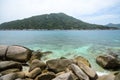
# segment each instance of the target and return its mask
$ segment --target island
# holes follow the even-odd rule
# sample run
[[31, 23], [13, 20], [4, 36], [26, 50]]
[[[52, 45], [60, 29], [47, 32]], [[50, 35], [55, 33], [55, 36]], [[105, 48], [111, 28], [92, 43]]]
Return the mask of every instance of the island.
[[46, 30], [57, 30], [55, 29], [64, 30], [93, 30], [98, 29], [102, 30], [111, 29], [119, 29], [115, 27], [110, 27], [102, 25], [92, 24], [85, 22], [81, 20], [75, 18], [71, 16], [67, 15], [63, 13], [51, 13], [49, 14], [45, 14], [36, 16], [28, 17], [30, 18], [25, 18], [21, 20], [18, 20], [7, 22], [0, 24], [0, 30], [21, 30], [28, 29], [32, 29], [39, 30], [37, 29]]

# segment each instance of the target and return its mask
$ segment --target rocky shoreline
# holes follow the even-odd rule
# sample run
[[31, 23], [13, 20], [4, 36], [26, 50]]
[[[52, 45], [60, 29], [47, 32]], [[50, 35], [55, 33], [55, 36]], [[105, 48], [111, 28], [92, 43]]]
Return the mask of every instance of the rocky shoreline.
[[22, 46], [16, 45], [11, 46], [5, 45], [0, 45], [0, 80], [120, 80], [120, 60], [118, 57], [118, 55], [111, 54], [105, 55], [101, 55], [96, 58], [96, 61], [98, 64], [99, 65], [105, 69], [113, 70], [115, 72], [111, 72], [110, 74], [99, 76], [96, 72], [92, 67], [88, 60], [81, 56], [78, 56], [72, 59], [68, 59], [64, 57], [59, 58], [55, 59], [47, 60], [46, 62], [40, 59], [46, 54], [47, 56], [47, 52], [34, 51]]

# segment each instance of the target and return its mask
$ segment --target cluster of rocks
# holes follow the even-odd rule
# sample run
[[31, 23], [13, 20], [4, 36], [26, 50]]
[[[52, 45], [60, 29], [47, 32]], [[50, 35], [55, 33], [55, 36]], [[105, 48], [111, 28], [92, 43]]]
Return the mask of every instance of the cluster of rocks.
[[[102, 76], [98, 76], [96, 72], [91, 66], [91, 65], [88, 60], [83, 57], [79, 56], [73, 59], [67, 59], [63, 57], [61, 58], [49, 60], [45, 62], [39, 59], [42, 57], [43, 53], [39, 52], [35, 52], [25, 47], [21, 46], [13, 45], [15, 46], [10, 46], [0, 45], [0, 80], [120, 80], [120, 72], [116, 72], [112, 74]], [[99, 64], [103, 67], [106, 68], [111, 67], [107, 64], [112, 64], [111, 60], [112, 58], [104, 58], [102, 58], [107, 56], [99, 56], [96, 60], [98, 64]], [[120, 68], [119, 66], [114, 66], [110, 68]], [[115, 64], [118, 65], [119, 65], [119, 61]], [[23, 68], [27, 67], [27, 69], [26, 70]], [[107, 61], [109, 62], [106, 62]]]

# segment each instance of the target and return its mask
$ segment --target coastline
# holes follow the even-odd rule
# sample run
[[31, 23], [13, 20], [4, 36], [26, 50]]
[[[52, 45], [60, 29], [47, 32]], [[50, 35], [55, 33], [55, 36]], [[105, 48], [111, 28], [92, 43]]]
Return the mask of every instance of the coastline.
[[[0, 75], [1, 73], [0, 79], [4, 79], [3, 80], [7, 78], [10, 80], [13, 80], [19, 78], [27, 79], [44, 80], [51, 80], [53, 79], [58, 80], [60, 75], [61, 78], [68, 77], [72, 77], [69, 79], [73, 80], [82, 79], [88, 80], [87, 79], [95, 80], [99, 80], [99, 78], [104, 77], [106, 78], [109, 77], [114, 79], [115, 78], [118, 73], [119, 75], [119, 70], [117, 71], [113, 72], [115, 71], [109, 73], [105, 72], [99, 72], [95, 71], [93, 67], [91, 65], [87, 59], [81, 56], [78, 56], [74, 58], [70, 59], [69, 59], [65, 57], [64, 56], [56, 59], [52, 59], [45, 61], [41, 59], [43, 57], [49, 54], [53, 54], [50, 51], [44, 52], [30, 50], [29, 48], [23, 46], [15, 45], [10, 46], [6, 45], [0, 45], [0, 65], [3, 65], [1, 66], [0, 67]], [[104, 56], [105, 58], [104, 54], [102, 57], [100, 56], [99, 55], [97, 59], [96, 57], [96, 60], [101, 62], [101, 60], [102, 59], [104, 60]], [[107, 59], [111, 58], [112, 61], [112, 58], [114, 62], [114, 56], [110, 55], [106, 55], [106, 57], [110, 57], [105, 59]], [[14, 79], [9, 79], [9, 78], [14, 76], [17, 75]], [[112, 69], [112, 65], [110, 63], [108, 69], [111, 66]], [[10, 76], [7, 77], [5, 76], [10, 75], [12, 76]], [[68, 74], [69, 74], [69, 76], [65, 75]], [[116, 63], [113, 64], [117, 65]], [[11, 74], [16, 74], [14, 75]], [[25, 75], [20, 75], [23, 74]], [[119, 69], [119, 67], [117, 68]], [[112, 78], [111, 76], [112, 74]], [[76, 75], [76, 79], [75, 77]], [[73, 75], [75, 76], [72, 76]], [[82, 76], [79, 76], [80, 75]]]

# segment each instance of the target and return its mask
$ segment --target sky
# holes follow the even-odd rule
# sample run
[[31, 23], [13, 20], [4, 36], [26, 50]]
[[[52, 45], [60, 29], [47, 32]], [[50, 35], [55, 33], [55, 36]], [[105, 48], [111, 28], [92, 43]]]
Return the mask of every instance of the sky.
[[82, 20], [89, 23], [96, 24], [100, 24], [104, 25], [109, 23], [113, 23], [117, 24], [120, 23], [120, 0], [0, 0], [0, 24], [4, 22], [6, 22], [14, 20], [22, 19], [37, 15], [47, 14], [52, 13], [59, 13], [61, 12], [74, 17], [78, 19]]

